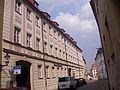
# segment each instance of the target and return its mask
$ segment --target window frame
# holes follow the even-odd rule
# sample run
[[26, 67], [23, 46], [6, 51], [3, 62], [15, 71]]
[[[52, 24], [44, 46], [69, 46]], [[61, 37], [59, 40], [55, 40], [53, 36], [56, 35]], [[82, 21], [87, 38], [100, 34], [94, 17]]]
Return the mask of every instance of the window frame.
[[15, 27], [14, 30], [14, 42], [16, 43], [20, 43], [20, 33], [21, 29], [17, 27]]

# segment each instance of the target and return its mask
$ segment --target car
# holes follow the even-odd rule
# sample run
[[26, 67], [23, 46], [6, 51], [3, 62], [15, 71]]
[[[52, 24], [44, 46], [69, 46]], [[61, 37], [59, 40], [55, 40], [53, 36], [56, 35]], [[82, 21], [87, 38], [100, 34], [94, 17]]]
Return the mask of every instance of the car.
[[62, 77], [58, 78], [58, 88], [59, 90], [64, 89], [75, 88], [76, 86], [76, 82], [74, 78], [75, 77]]
[[76, 78], [77, 86], [82, 86], [88, 83], [87, 82], [84, 78], [78, 78], [77, 80]]
[[0, 90], [30, 90], [28, 88], [24, 87], [14, 87], [10, 88], [0, 88]]

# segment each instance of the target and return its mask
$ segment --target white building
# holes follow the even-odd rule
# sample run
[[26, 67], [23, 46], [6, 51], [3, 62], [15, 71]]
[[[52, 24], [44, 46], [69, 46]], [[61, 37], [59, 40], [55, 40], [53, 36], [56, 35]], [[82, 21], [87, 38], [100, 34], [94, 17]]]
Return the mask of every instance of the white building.
[[95, 60], [97, 71], [98, 80], [99, 79], [106, 79], [107, 77], [105, 65], [104, 61], [103, 50], [102, 48], [99, 48], [97, 52]]
[[[0, 62], [3, 65], [5, 65], [7, 57], [10, 56], [8, 65], [3, 67], [1, 72], [0, 73], [1, 75], [0, 80], [1, 84], [0, 87], [2, 88], [6, 88], [10, 87], [10, 83], [14, 86], [23, 86], [27, 87], [32, 90], [53, 90], [58, 88], [58, 80], [57, 82], [58, 77], [69, 76], [74, 76], [75, 78], [79, 78], [80, 76], [84, 77], [84, 74], [80, 72], [81, 68], [83, 71], [84, 67], [84, 63], [83, 58], [82, 51], [77, 45], [77, 44], [70, 35], [65, 33], [64, 29], [60, 28], [58, 23], [54, 21], [50, 20], [50, 15], [47, 13], [39, 10], [38, 7], [39, 4], [34, 0], [3, 0], [0, 2], [4, 2], [4, 9], [0, 9], [0, 11], [4, 11], [3, 23], [2, 44], [2, 58]], [[13, 75], [12, 71], [12, 67], [20, 64], [21, 68], [21, 74], [19, 75]]]

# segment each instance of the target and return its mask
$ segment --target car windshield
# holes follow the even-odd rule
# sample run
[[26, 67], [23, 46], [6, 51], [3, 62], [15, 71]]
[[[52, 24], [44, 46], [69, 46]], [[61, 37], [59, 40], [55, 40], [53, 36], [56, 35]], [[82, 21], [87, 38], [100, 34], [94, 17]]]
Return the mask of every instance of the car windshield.
[[69, 81], [69, 78], [67, 77], [61, 77], [63, 78], [59, 78], [59, 82], [64, 82]]

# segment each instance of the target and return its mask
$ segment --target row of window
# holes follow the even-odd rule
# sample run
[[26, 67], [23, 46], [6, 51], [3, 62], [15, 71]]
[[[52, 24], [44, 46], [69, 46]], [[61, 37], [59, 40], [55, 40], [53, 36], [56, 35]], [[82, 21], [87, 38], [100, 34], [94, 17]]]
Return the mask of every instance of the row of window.
[[[74, 55], [76, 51], [75, 48], [75, 47], [72, 43], [65, 39], [64, 38], [64, 37], [59, 34], [61, 33], [58, 33], [54, 30], [50, 27], [52, 26], [47, 27], [49, 28], [50, 35], [52, 35], [56, 38], [54, 39], [58, 39], [59, 42], [63, 43], [63, 46], [66, 42], [66, 46], [71, 48], [67, 49], [70, 51], [68, 52], [73, 52], [73, 56], [72, 55], [68, 55], [69, 58], [77, 59], [73, 57], [76, 56], [77, 55]], [[52, 45], [50, 45], [49, 48], [50, 50], [49, 51], [50, 55], [55, 55], [57, 57], [58, 55], [61, 59], [62, 56], [65, 60], [65, 54], [64, 56], [65, 52], [63, 51], [62, 53], [62, 50], [58, 50], [55, 46], [55, 48], [54, 50]], [[14, 40], [16, 43], [20, 43], [20, 30], [21, 29], [15, 28], [14, 36]], [[16, 4], [15, 8], [16, 12], [22, 14], [22, 3], [18, 0], [16, 0]], [[26, 41], [26, 46], [28, 47], [32, 47], [31, 38], [32, 40], [32, 35], [28, 33], [27, 32]], [[31, 10], [27, 8], [26, 11], [26, 16], [29, 21], [31, 21], [31, 15], [32, 11]], [[36, 49], [39, 50], [40, 50], [40, 39], [38, 38], [36, 38]], [[36, 14], [36, 25], [40, 27], [40, 19]], [[45, 21], [43, 21], [43, 29], [46, 33], [47, 32], [46, 29], [47, 31], [46, 25], [47, 25]], [[47, 44], [45, 41], [44, 48], [45, 53], [48, 53], [47, 49], [48, 51], [48, 47]], [[55, 52], [57, 53], [53, 53], [53, 51]], [[54, 32], [54, 36], [53, 34]]]
[[[21, 15], [22, 15], [22, 3], [18, 0], [16, 0], [15, 9], [15, 11]], [[28, 20], [32, 22], [32, 11], [31, 10], [27, 8], [26, 13], [26, 17]], [[36, 26], [40, 27], [40, 20], [38, 16], [36, 14]]]
[[[15, 8], [16, 12], [22, 14], [22, 11], [21, 13], [22, 9], [22, 5], [20, 1], [18, 0], [16, 0], [16, 7]], [[64, 40], [63, 36], [60, 36], [59, 32], [58, 35], [54, 29], [54, 36], [57, 40], [58, 37], [58, 41], [63, 43], [67, 40]], [[26, 17], [29, 21], [33, 21], [31, 19], [31, 15], [32, 11], [31, 10], [27, 8], [26, 13]], [[36, 26], [39, 26], [40, 28], [40, 19], [36, 14]], [[46, 23], [44, 21], [43, 24], [44, 26], [43, 25], [43, 30], [46, 31], [48, 29], [44, 28], [46, 27]], [[71, 44], [68, 40], [67, 42], [67, 46], [70, 47], [68, 46], [74, 47], [73, 44]], [[50, 35], [52, 35], [52, 29], [49, 25]]]
[[[61, 66], [61, 68], [57, 67], [51, 67], [51, 68], [48, 66], [45, 67], [46, 73], [46, 77], [48, 78], [53, 77], [54, 78], [55, 77], [66, 76], [67, 72], [65, 67], [64, 70]], [[42, 65], [38, 65], [38, 77], [39, 79], [43, 78], [43, 69]], [[56, 68], [56, 69], [55, 70], [55, 68]]]
[[[49, 51], [50, 55], [56, 55], [54, 56], [62, 58], [62, 56], [64, 60], [66, 57], [65, 56], [65, 52], [62, 52], [62, 50], [58, 50], [58, 48], [53, 49], [53, 45], [50, 45], [49, 49], [50, 53]], [[20, 43], [20, 32], [21, 30], [19, 28], [15, 27], [14, 34], [14, 42], [16, 43]], [[31, 39], [32, 35], [28, 33], [27, 32], [26, 41], [26, 45], [27, 47], [31, 47]], [[40, 39], [38, 38], [36, 38], [36, 49], [39, 50], [40, 50]], [[48, 50], [46, 41], [44, 44], [44, 52], [47, 53], [48, 53], [47, 50]], [[68, 55], [68, 58], [70, 58], [77, 59], [73, 57], [74, 56]], [[54, 54], [53, 52], [54, 50]]]

